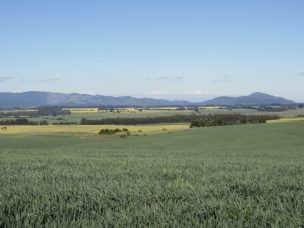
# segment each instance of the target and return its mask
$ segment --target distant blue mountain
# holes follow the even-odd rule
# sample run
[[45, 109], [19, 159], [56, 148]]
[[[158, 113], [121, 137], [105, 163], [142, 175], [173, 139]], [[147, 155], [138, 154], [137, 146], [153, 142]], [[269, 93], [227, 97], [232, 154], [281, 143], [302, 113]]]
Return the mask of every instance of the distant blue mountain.
[[187, 101], [171, 101], [162, 99], [142, 98], [137, 98], [129, 96], [122, 96], [118, 97], [98, 95], [79, 94], [75, 93], [70, 94], [60, 93], [44, 92], [31, 91], [27, 92], [18, 93], [4, 92], [0, 92], [0, 107], [4, 108], [21, 107], [19, 108], [26, 107], [51, 106], [163, 106], [186, 105], [192, 105], [192, 103]]
[[285, 104], [294, 104], [294, 102], [281, 97], [277, 97], [262, 93], [254, 93], [248, 96], [232, 97], [224, 96], [215, 98], [208, 101], [198, 103], [194, 103], [187, 101], [171, 101], [163, 99], [141, 98], [137, 98], [129, 96], [122, 96], [118, 97], [98, 95], [79, 94], [75, 93], [70, 94], [46, 92], [28, 91], [30, 92], [15, 93], [7, 92], [0, 92], [0, 107], [4, 108], [21, 107], [56, 106], [179, 106], [202, 105], [221, 105], [225, 106], [234, 105], [256, 105]]
[[247, 96], [232, 97], [226, 96], [222, 96], [203, 102], [199, 103], [202, 104], [223, 105], [223, 106], [244, 105], [275, 105], [273, 104], [283, 105], [294, 104], [294, 102], [290, 100], [286, 99], [282, 97], [278, 97], [263, 93], [259, 92], [255, 92]]

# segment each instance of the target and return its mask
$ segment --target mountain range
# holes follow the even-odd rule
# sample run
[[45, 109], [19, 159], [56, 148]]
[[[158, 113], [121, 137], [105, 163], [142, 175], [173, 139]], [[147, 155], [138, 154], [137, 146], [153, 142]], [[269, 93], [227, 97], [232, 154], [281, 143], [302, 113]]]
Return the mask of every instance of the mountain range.
[[30, 91], [28, 92], [15, 93], [9, 92], [0, 92], [0, 108], [10, 108], [17, 107], [22, 108], [27, 107], [50, 106], [176, 106], [199, 105], [221, 105], [225, 106], [238, 105], [252, 105], [289, 104], [293, 104], [293, 101], [280, 97], [276, 97], [268, 94], [256, 92], [247, 96], [234, 97], [222, 96], [207, 101], [195, 103], [182, 100], [171, 101], [163, 99], [143, 98], [137, 98], [129, 96], [123, 96], [115, 97], [111, 96], [95, 95], [72, 93], [71, 94], [47, 92]]

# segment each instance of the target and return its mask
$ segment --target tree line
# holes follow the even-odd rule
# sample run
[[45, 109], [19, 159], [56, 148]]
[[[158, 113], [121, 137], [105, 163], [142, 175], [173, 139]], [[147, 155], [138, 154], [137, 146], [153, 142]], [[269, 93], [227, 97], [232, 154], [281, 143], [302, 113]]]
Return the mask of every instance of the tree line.
[[80, 124], [83, 125], [104, 125], [108, 124], [119, 125], [129, 125], [146, 124], [169, 123], [183, 123], [188, 122], [192, 124], [190, 126], [217, 125], [224, 125], [241, 123], [262, 123], [268, 120], [278, 119], [278, 116], [274, 115], [252, 115], [230, 114], [218, 114], [214, 115], [185, 115], [163, 116], [154, 117], [136, 118], [117, 118], [97, 119], [93, 120], [84, 118], [81, 119]]
[[[53, 123], [53, 125], [74, 125], [78, 124], [83, 125], [129, 125], [146, 124], [169, 123], [190, 123], [190, 127], [218, 126], [225, 125], [241, 124], [254, 123], [264, 123], [268, 120], [278, 119], [278, 115], [253, 115], [231, 114], [217, 114], [213, 115], [182, 115], [166, 116], [134, 118], [117, 118], [97, 119], [93, 120], [84, 118], [81, 119], [80, 123], [74, 122], [63, 122]], [[18, 118], [16, 119], [0, 120], [0, 125], [48, 125], [48, 122], [46, 120], [38, 121], [31, 121], [26, 118]]]
[[46, 120], [38, 121], [29, 121], [28, 119], [24, 118], [18, 118], [18, 119], [2, 120], [0, 121], [0, 125], [48, 125], [48, 122]]
[[267, 120], [277, 119], [278, 117], [277, 116], [267, 115], [251, 115], [231, 114], [229, 115], [210, 115], [202, 117], [199, 119], [195, 119], [191, 121], [190, 125], [191, 129], [193, 127], [200, 127], [219, 126], [228, 125], [245, 124], [249, 124], [266, 123]]
[[175, 115], [173, 116], [166, 116], [150, 117], [130, 118], [117, 118], [97, 119], [94, 120], [90, 119], [82, 118], [80, 122], [81, 125], [104, 125], [108, 124], [121, 125], [129, 125], [146, 124], [167, 123], [189, 122], [190, 122], [196, 117], [189, 115]]

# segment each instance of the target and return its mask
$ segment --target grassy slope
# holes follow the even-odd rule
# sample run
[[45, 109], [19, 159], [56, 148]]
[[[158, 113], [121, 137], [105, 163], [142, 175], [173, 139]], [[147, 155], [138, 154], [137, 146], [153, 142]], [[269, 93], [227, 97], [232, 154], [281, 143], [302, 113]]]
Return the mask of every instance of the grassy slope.
[[118, 226], [129, 225], [148, 226], [180, 225], [185, 226], [211, 225], [237, 227], [264, 226], [297, 227], [304, 224], [303, 216], [304, 212], [304, 122], [292, 123], [264, 124], [205, 128], [171, 134], [136, 137], [124, 139], [95, 140], [80, 139], [70, 136], [30, 136], [18, 135], [12, 136], [4, 135], [0, 136], [0, 226], [4, 224], [10, 227], [18, 225], [59, 225], [80, 226], [97, 225], [102, 226], [114, 224]]

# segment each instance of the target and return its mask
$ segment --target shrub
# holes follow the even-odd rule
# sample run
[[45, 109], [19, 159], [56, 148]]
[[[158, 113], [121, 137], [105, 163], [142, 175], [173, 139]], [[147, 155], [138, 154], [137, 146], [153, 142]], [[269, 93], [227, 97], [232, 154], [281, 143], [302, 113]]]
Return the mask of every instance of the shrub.
[[117, 133], [124, 132], [126, 133], [123, 135], [130, 135], [129, 131], [126, 129], [124, 130], [117, 128], [113, 129], [101, 129], [99, 132], [100, 135], [113, 135]]

